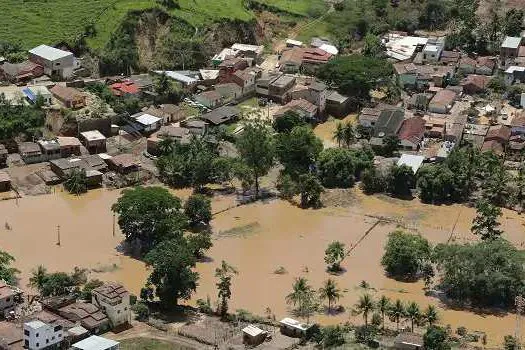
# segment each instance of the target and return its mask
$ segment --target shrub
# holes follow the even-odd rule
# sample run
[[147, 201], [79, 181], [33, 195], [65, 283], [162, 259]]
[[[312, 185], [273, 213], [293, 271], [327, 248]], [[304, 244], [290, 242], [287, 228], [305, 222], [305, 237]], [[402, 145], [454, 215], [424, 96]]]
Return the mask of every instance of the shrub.
[[384, 254], [380, 263], [385, 267], [386, 272], [391, 276], [402, 279], [415, 278], [420, 273], [422, 268], [430, 257], [431, 247], [428, 241], [423, 237], [419, 235], [413, 235], [399, 230], [390, 233]]
[[149, 319], [150, 312], [148, 307], [145, 303], [141, 302], [139, 302], [132, 306], [132, 310], [136, 315], [136, 319], [140, 321], [145, 321]]

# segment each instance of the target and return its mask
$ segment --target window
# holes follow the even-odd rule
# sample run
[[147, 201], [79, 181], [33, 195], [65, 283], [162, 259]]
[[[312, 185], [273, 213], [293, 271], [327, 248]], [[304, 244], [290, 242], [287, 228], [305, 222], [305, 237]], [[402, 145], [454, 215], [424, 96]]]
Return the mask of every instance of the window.
[[27, 330], [24, 330], [24, 334], [25, 336], [29, 336], [30, 334], [31, 333]]
[[36, 333], [36, 337], [39, 337], [39, 333]]
[[127, 311], [127, 307], [126, 308], [125, 306], [124, 311]]
[[58, 332], [58, 331], [62, 330], [62, 326], [60, 325], [58, 325], [54, 327], [54, 332]]
[[8, 298], [10, 297], [6, 298], [6, 302], [10, 302], [10, 298]]
[[117, 314], [120, 314], [120, 310], [119, 311], [118, 309]]
[[39, 343], [36, 343], [36, 347], [38, 348], [39, 347]]
[[46, 344], [50, 343], [49, 342], [49, 339], [46, 339]]
[[62, 337], [62, 334], [59, 334], [58, 336], [59, 338]]
[[52, 340], [55, 340], [55, 336], [52, 336]]

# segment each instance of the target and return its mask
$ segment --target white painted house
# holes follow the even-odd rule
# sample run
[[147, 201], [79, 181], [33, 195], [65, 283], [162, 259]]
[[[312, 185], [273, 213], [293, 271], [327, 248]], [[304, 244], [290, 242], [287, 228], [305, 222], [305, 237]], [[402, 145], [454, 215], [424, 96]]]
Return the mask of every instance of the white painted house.
[[59, 325], [48, 324], [38, 320], [35, 320], [30, 322], [24, 323], [24, 347], [28, 349], [33, 350], [43, 349], [51, 346], [56, 345], [62, 342], [64, 334], [63, 327]]
[[75, 66], [75, 59], [73, 53], [45, 45], [41, 45], [29, 51], [29, 60], [44, 67], [44, 74], [51, 76], [57, 76], [63, 79], [67, 79], [72, 77]]
[[162, 119], [152, 115], [145, 113], [140, 113], [140, 114], [132, 116], [138, 124], [140, 124], [144, 132], [151, 132], [155, 131], [159, 129], [161, 125]]
[[95, 288], [92, 292], [92, 304], [100, 307], [107, 315], [113, 327], [114, 327], [131, 322], [130, 297], [129, 292], [121, 285], [117, 283], [106, 283], [98, 288]]

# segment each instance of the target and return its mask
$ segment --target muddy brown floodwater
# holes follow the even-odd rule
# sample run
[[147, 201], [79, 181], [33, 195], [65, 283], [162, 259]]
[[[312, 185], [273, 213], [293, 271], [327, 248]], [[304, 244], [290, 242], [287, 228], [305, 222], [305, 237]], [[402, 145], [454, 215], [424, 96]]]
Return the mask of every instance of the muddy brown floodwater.
[[[263, 315], [268, 307], [277, 318], [290, 314], [285, 300], [295, 277], [305, 276], [316, 289], [330, 276], [325, 270], [324, 251], [330, 241], [339, 240], [353, 247], [368, 229], [376, 223], [378, 216], [387, 217], [393, 220], [377, 225], [354, 249], [343, 265], [346, 271], [335, 278], [340, 287], [346, 291], [339, 302], [347, 311], [336, 316], [318, 315], [314, 318], [325, 325], [353, 319], [349, 310], [363, 292], [358, 286], [365, 279], [373, 289], [369, 291], [378, 297], [383, 294], [392, 298], [418, 302], [422, 308], [430, 304], [438, 305], [442, 324], [450, 324], [454, 328], [461, 326], [487, 332], [489, 346], [500, 345], [504, 335], [513, 333], [515, 316], [511, 314], [500, 316], [450, 309], [434, 298], [424, 295], [422, 283], [401, 283], [385, 277], [380, 262], [388, 233], [396, 228], [396, 222], [419, 232], [433, 242], [462, 241], [475, 240], [468, 230], [475, 210], [462, 206], [429, 206], [414, 201], [406, 202], [379, 196], [370, 197], [353, 190], [348, 193], [354, 203], [348, 207], [331, 207], [318, 210], [303, 210], [279, 200], [234, 208], [217, 215], [212, 222], [215, 239], [213, 248], [208, 252], [209, 261], [198, 264], [197, 269], [201, 276], [197, 293], [192, 301], [209, 296], [213, 302], [216, 298], [214, 270], [223, 259], [236, 267], [240, 273], [233, 280], [231, 310], [242, 308]], [[120, 195], [119, 191], [95, 190], [77, 198], [60, 192], [53, 194], [19, 199], [18, 205], [13, 200], [0, 202], [0, 248], [9, 252], [17, 258], [15, 265], [21, 272], [20, 286], [28, 291], [27, 283], [32, 269], [41, 263], [51, 271], [69, 271], [76, 265], [90, 269], [90, 277], [118, 281], [137, 294], [149, 274], [143, 263], [121, 254], [118, 247], [123, 238], [116, 224], [113, 236], [113, 219], [110, 208]], [[504, 211], [502, 226], [509, 240], [523, 248], [523, 219], [514, 212]], [[234, 203], [234, 197], [219, 196], [213, 200], [213, 210], [217, 211], [231, 207]], [[190, 191], [175, 191], [182, 198], [189, 196]], [[274, 274], [280, 266], [286, 270], [285, 274]], [[5, 230], [3, 221], [8, 223], [12, 230]], [[59, 224], [61, 245], [57, 245]]]

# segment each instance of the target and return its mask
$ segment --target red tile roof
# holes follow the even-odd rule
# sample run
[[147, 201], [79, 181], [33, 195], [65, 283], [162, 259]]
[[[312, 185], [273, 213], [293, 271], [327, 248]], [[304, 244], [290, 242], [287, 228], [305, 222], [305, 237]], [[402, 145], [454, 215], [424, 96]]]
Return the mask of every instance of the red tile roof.
[[414, 118], [405, 119], [399, 131], [398, 136], [400, 140], [407, 140], [416, 144], [421, 142], [424, 136], [425, 128], [426, 123], [424, 119], [419, 117], [412, 117]]
[[121, 96], [127, 94], [136, 94], [139, 92], [139, 88], [137, 84], [130, 80], [123, 80], [125, 81], [115, 83], [111, 85], [110, 86], [111, 89], [114, 95], [119, 96]]
[[507, 142], [509, 139], [511, 135], [511, 130], [508, 126], [502, 125], [496, 125], [490, 127], [485, 137], [485, 141], [496, 140], [500, 142]]

